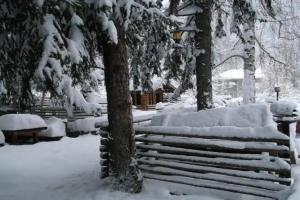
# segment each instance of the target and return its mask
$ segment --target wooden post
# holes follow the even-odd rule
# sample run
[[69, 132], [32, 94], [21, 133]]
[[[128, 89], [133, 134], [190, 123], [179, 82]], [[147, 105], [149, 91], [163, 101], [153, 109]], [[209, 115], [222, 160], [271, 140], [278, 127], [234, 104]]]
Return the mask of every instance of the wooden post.
[[100, 128], [101, 141], [100, 142], [100, 153], [101, 161], [100, 166], [101, 164], [101, 174], [100, 176], [102, 179], [108, 177], [109, 175], [110, 155], [109, 157], [109, 141], [108, 137], [109, 134], [107, 130], [107, 127], [104, 127]]
[[[291, 116], [274, 116], [275, 122], [276, 120], [278, 130], [286, 135], [291, 139], [290, 136], [290, 124], [297, 122], [295, 114]], [[290, 139], [288, 143], [281, 144], [283, 143], [278, 143], [278, 145], [284, 145], [288, 147], [289, 149], [289, 153], [282, 153], [278, 155], [280, 156], [278, 157], [290, 159], [289, 160], [291, 164], [296, 164], [296, 159], [294, 153], [294, 151], [291, 151], [290, 146]], [[280, 178], [281, 177], [290, 178], [291, 176], [291, 172], [289, 173], [279, 173]]]

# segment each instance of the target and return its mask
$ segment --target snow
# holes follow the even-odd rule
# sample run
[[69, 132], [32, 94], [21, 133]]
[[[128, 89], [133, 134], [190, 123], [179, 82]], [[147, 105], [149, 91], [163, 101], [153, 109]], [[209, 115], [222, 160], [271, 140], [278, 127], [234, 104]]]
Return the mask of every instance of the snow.
[[255, 128], [251, 127], [243, 127], [225, 126], [203, 127], [197, 128], [199, 127], [175, 127], [155, 126], [149, 126], [145, 127], [139, 127], [135, 129], [138, 131], [145, 132], [149, 131], [153, 133], [171, 133], [174, 135], [182, 136], [187, 135], [197, 137], [217, 137], [224, 138], [228, 137], [232, 138], [236, 137], [236, 138], [271, 139], [282, 139], [287, 140], [288, 136], [284, 135], [272, 126], [256, 127]]
[[295, 102], [291, 101], [290, 101], [280, 100], [282, 101], [273, 102], [271, 105], [271, 111], [273, 114], [280, 115], [292, 115], [296, 110], [298, 106]]
[[[244, 199], [244, 195], [199, 188], [151, 180], [144, 180], [143, 192], [139, 194], [131, 194], [114, 191], [111, 191], [110, 184], [110, 179], [99, 179], [100, 166], [99, 165], [99, 136], [88, 135], [77, 138], [70, 138], [66, 137], [59, 141], [55, 142], [42, 142], [32, 145], [23, 145], [19, 146], [11, 145], [7, 145], [1, 148], [0, 153], [1, 162], [0, 169], [0, 200], [31, 200], [35, 199], [52, 200], [90, 200], [94, 199], [105, 200], [182, 200], [200, 200]], [[170, 192], [174, 193], [179, 195], [170, 195]], [[183, 196], [179, 194], [188, 194]]]
[[180, 16], [185, 16], [192, 15], [194, 14], [203, 12], [203, 9], [197, 6], [193, 5], [188, 5], [190, 6], [187, 6], [184, 8], [178, 11], [177, 15]]
[[59, 137], [66, 136], [66, 129], [65, 125], [64, 120], [59, 119], [55, 117], [51, 117], [51, 118], [45, 120], [45, 121], [47, 125], [47, 129], [42, 131], [39, 135], [39, 136], [52, 137]]
[[293, 176], [295, 180], [293, 186], [293, 192], [289, 197], [287, 200], [299, 200], [300, 198], [300, 189], [299, 191], [300, 185], [300, 166], [298, 165], [294, 165], [292, 169], [292, 178]]
[[163, 89], [163, 81], [162, 77], [158, 77], [157, 75], [154, 75], [152, 79], [152, 85], [153, 83], [152, 88], [154, 91], [158, 89]]
[[235, 107], [218, 108], [196, 112], [173, 112], [156, 116], [154, 116], [151, 122], [151, 126], [180, 126], [201, 127], [224, 126], [249, 127], [255, 127], [270, 126], [274, 125], [271, 112], [266, 104], [252, 104], [248, 105], [244, 105]]
[[1, 130], [0, 131], [0, 145], [3, 145], [5, 142], [5, 138]]
[[47, 127], [47, 126], [44, 120], [40, 117], [36, 115], [28, 114], [6, 114], [8, 115], [4, 115], [0, 116], [0, 130], [4, 131], [12, 131], [24, 129], [31, 129], [38, 128]]
[[96, 122], [106, 122], [107, 120], [107, 116], [103, 116], [101, 117], [90, 117], [83, 119], [79, 119], [73, 122], [69, 122], [68, 125], [68, 129], [72, 132], [77, 132], [77, 131], [86, 133], [90, 132], [94, 132], [98, 130], [95, 127]]
[[[224, 72], [220, 73], [219, 78], [221, 80], [242, 80], [244, 77], [244, 70], [242, 69], [230, 69], [232, 70], [228, 70]], [[257, 70], [256, 68], [255, 75], [255, 79], [260, 79], [264, 78], [264, 76], [260, 68], [258, 68]]]

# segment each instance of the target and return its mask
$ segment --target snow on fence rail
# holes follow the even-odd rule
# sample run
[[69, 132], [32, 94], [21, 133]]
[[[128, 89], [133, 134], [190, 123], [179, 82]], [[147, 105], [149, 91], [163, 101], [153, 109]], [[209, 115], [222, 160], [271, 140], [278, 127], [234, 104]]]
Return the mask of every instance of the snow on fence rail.
[[[251, 195], [273, 199], [285, 199], [289, 193], [290, 185], [292, 181], [291, 176], [289, 140], [289, 132], [285, 129], [283, 134], [270, 126], [270, 116], [266, 118], [266, 113], [261, 112], [264, 122], [256, 123], [261, 119], [251, 116], [251, 110], [244, 107], [241, 115], [246, 116], [246, 120], [234, 118], [234, 124], [241, 120], [246, 124], [250, 124], [252, 127], [234, 127], [227, 119], [226, 126], [204, 127], [185, 127], [183, 123], [178, 123], [179, 127], [174, 127], [175, 122], [169, 123], [171, 118], [175, 120], [176, 116], [154, 117], [149, 127], [135, 126], [136, 138], [137, 160], [140, 168], [143, 172], [145, 178], [155, 179], [165, 181], [207, 188]], [[109, 156], [109, 129], [106, 125], [101, 128], [101, 149], [102, 178], [109, 176], [109, 163], [111, 162]], [[284, 118], [280, 118], [279, 124], [289, 124], [291, 120], [285, 123]], [[237, 113], [239, 108], [235, 109], [230, 113]], [[212, 121], [219, 125], [220, 119]], [[178, 121], [185, 117], [181, 116], [176, 119]], [[260, 110], [265, 110], [264, 106], [260, 106]], [[161, 125], [156, 124], [158, 121], [163, 122]], [[195, 121], [188, 125], [197, 124]], [[200, 115], [206, 116], [202, 112]], [[197, 121], [202, 121], [198, 117]], [[202, 125], [207, 123], [203, 121]]]

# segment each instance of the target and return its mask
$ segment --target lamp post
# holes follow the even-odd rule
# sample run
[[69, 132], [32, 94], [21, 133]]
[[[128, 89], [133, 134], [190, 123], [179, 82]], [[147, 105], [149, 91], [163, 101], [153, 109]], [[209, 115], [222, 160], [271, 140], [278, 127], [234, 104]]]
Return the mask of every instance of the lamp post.
[[274, 89], [276, 93], [277, 99], [278, 102], [279, 98], [280, 87], [275, 87]]

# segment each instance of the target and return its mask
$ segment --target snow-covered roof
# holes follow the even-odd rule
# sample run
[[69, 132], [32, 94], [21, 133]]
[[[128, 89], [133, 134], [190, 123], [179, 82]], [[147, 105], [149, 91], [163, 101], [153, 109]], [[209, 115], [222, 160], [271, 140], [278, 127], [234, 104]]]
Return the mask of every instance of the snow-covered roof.
[[[242, 80], [244, 77], [244, 70], [242, 69], [233, 69], [223, 72], [220, 74], [218, 79], [221, 80]], [[264, 74], [262, 73], [261, 69], [256, 69], [255, 76], [256, 79], [262, 79], [264, 78]]]

